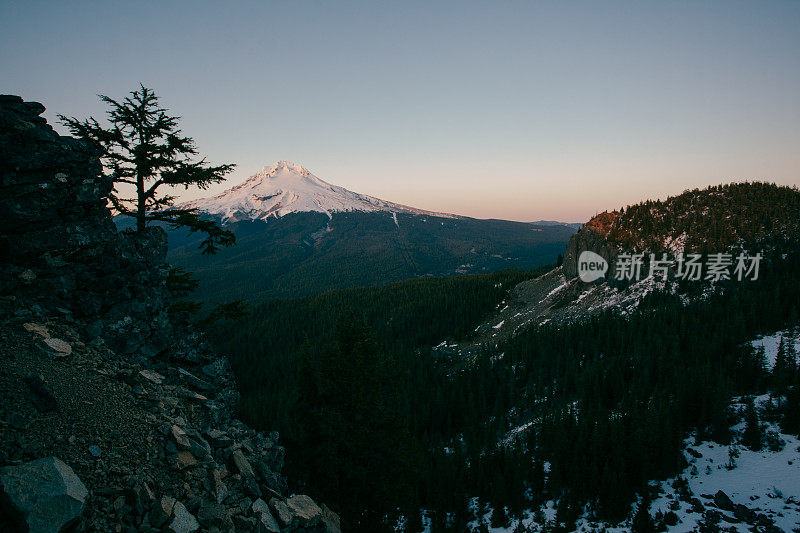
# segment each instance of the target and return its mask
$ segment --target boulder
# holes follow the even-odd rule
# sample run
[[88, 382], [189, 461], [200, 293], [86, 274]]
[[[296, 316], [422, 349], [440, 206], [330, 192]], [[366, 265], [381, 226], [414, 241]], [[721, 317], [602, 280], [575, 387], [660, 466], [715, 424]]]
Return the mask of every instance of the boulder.
[[175, 503], [174, 499], [168, 496], [162, 496], [151, 509], [148, 516], [150, 522], [154, 527], [159, 528], [168, 521], [172, 514]]
[[280, 533], [280, 526], [272, 514], [267, 503], [262, 499], [259, 498], [253, 503], [252, 508], [253, 513], [256, 518], [256, 530], [260, 533]]
[[222, 480], [222, 474], [220, 470], [214, 467], [209, 474], [209, 481], [211, 489], [217, 503], [222, 503], [229, 494], [228, 489], [224, 482]]
[[687, 447], [686, 452], [693, 457], [698, 459], [703, 457], [702, 453], [692, 448], [688, 448]]
[[197, 459], [188, 451], [179, 451], [176, 456], [176, 467], [180, 470], [184, 470], [193, 467], [197, 464]]
[[240, 449], [232, 451], [231, 459], [234, 465], [239, 472], [244, 476], [248, 478], [254, 478], [255, 474], [253, 469], [249, 462]]
[[181, 502], [176, 501], [173, 508], [173, 519], [168, 528], [175, 533], [194, 533], [200, 529], [200, 525], [196, 518], [191, 514]]
[[727, 511], [733, 511], [735, 507], [734, 504], [728, 495], [721, 490], [715, 494], [714, 498], [714, 502], [718, 508]]
[[286, 500], [286, 504], [293, 514], [299, 526], [306, 528], [313, 528], [322, 520], [322, 510], [308, 495], [297, 495], [291, 497]]
[[186, 433], [189, 443], [189, 450], [196, 458], [202, 459], [211, 455], [211, 447], [206, 440], [201, 437], [200, 433], [196, 430], [187, 430]]
[[54, 352], [56, 356], [69, 356], [72, 352], [72, 348], [70, 344], [59, 338], [47, 338], [43, 338], [43, 342]]
[[189, 450], [191, 446], [189, 440], [188, 436], [185, 431], [176, 425], [172, 425], [170, 430], [173, 439], [176, 445], [179, 450]]
[[269, 499], [269, 505], [281, 527], [288, 527], [291, 525], [294, 516], [292, 510], [282, 501], [275, 498]]
[[88, 494], [86, 487], [69, 466], [56, 457], [48, 457], [14, 466], [10, 466], [0, 469], [0, 483], [3, 499], [10, 509], [12, 517], [18, 522], [21, 529], [31, 533], [58, 532], [73, 526], [79, 522]]
[[321, 505], [322, 515], [322, 523], [325, 528], [325, 533], [341, 533], [341, 529], [340, 520], [339, 516], [330, 509], [324, 504]]
[[36, 323], [24, 323], [23, 328], [27, 331], [35, 333], [39, 335], [43, 338], [49, 338], [50, 336], [48, 329], [46, 326]]
[[184, 382], [191, 387], [198, 390], [203, 391], [208, 391], [214, 388], [207, 382], [197, 377], [191, 373], [182, 368], [178, 368], [178, 375], [180, 380]]

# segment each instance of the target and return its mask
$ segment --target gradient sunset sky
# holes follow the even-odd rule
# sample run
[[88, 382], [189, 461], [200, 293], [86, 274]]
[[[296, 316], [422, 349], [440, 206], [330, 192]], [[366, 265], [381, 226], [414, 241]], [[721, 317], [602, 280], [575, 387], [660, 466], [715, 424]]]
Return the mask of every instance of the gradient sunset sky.
[[[0, 91], [44, 103], [51, 124], [58, 113], [80, 117], [104, 115], [97, 93], [121, 98], [141, 82], [157, 91], [164, 105], [183, 118], [182, 126], [211, 161], [239, 164], [227, 183], [209, 192], [218, 193], [280, 159], [295, 161], [325, 180], [365, 194], [426, 209], [487, 218], [583, 221], [597, 212], [706, 185], [753, 179], [800, 185], [800, 1], [528, 2], [45, 2], [4, 0], [0, 5]], [[208, 193], [184, 195], [188, 200]]]

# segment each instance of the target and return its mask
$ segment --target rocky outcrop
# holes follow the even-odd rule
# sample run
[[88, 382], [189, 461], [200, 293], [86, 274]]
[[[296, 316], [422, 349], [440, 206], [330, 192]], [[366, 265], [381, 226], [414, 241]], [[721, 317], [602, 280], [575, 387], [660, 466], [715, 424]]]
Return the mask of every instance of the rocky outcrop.
[[0, 237], [0, 315], [33, 318], [55, 313], [86, 330], [91, 337], [103, 334], [107, 340], [121, 343], [113, 347], [126, 354], [150, 356], [169, 345], [172, 333], [166, 310], [168, 298], [166, 283], [169, 268], [165, 261], [167, 242], [165, 232], [159, 228], [149, 228], [144, 235], [117, 232], [107, 206], [112, 183], [101, 175], [101, 168], [95, 149], [78, 140], [58, 135], [40, 115], [45, 109], [40, 103], [26, 102], [16, 96], [0, 95], [0, 218], [3, 222]]
[[[77, 521], [86, 531], [282, 531], [339, 531], [338, 516], [306, 496], [290, 495], [282, 472], [284, 452], [275, 433], [256, 432], [233, 417], [238, 394], [230, 365], [204, 342], [203, 337], [169, 315], [165, 233], [156, 228], [139, 235], [117, 231], [105, 203], [111, 184], [102, 178], [93, 148], [54, 132], [40, 116], [43, 106], [0, 95], [0, 242], [0, 361], [0, 466], [2, 473], [0, 531], [25, 522], [31, 530], [59, 531]], [[50, 524], [34, 529], [34, 523]]]
[[80, 519], [88, 493], [87, 489], [71, 468], [57, 458], [50, 457], [0, 469], [0, 489], [4, 497], [3, 505], [7, 514], [16, 527], [31, 533], [59, 532], [77, 524]]
[[563, 270], [564, 274], [567, 279], [571, 279], [578, 276], [578, 260], [582, 252], [591, 251], [603, 257], [611, 266], [618, 253], [617, 248], [607, 240], [605, 236], [594, 227], [587, 224], [580, 230], [570, 238], [564, 255]]

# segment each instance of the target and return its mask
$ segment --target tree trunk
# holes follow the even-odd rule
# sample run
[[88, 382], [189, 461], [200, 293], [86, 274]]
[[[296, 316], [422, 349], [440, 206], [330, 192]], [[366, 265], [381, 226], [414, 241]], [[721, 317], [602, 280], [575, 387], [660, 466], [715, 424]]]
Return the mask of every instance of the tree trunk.
[[144, 186], [144, 179], [141, 172], [137, 168], [137, 211], [136, 215], [137, 221], [137, 233], [141, 235], [144, 231], [146, 226], [146, 202]]

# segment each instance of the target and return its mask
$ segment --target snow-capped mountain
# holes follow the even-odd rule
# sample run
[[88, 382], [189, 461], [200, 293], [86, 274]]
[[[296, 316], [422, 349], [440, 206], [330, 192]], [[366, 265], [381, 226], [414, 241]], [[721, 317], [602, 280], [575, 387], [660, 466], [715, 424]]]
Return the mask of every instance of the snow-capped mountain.
[[322, 212], [331, 217], [332, 213], [350, 211], [403, 213], [418, 214], [450, 218], [458, 218], [454, 215], [426, 211], [383, 200], [351, 191], [342, 187], [330, 184], [314, 175], [301, 165], [286, 161], [280, 161], [270, 167], [266, 167], [240, 184], [216, 196], [185, 203], [180, 207], [195, 208], [203, 212], [221, 217], [223, 223], [250, 220], [265, 220], [271, 217], [278, 218], [291, 213], [306, 212]]

